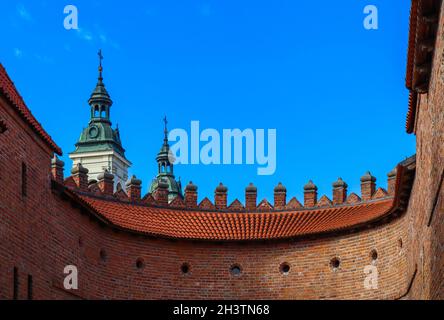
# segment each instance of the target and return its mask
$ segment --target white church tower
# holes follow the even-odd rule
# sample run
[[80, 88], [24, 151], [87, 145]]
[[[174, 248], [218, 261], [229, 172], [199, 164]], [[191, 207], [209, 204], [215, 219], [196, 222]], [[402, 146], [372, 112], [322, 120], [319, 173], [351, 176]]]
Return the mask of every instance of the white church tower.
[[105, 170], [107, 170], [114, 175], [114, 189], [116, 189], [119, 183], [124, 190], [126, 181], [128, 180], [128, 169], [132, 164], [125, 158], [125, 151], [122, 146], [118, 128], [113, 129], [110, 119], [110, 108], [113, 103], [107, 91], [103, 82], [102, 71], [102, 61], [103, 57], [100, 49], [99, 54], [99, 73], [98, 82], [88, 102], [89, 103], [91, 112], [88, 127], [83, 130], [77, 143], [75, 151], [69, 154], [75, 167], [78, 163], [89, 170], [88, 176], [90, 180], [97, 180], [97, 176]]

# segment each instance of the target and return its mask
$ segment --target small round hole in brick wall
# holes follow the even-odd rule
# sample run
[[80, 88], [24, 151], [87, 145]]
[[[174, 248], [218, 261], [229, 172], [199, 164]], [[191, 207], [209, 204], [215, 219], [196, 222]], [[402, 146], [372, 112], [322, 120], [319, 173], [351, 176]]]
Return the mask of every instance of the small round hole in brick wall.
[[398, 246], [401, 250], [403, 246], [403, 242], [401, 237], [398, 241]]
[[145, 265], [144, 260], [142, 258], [138, 258], [136, 261], [136, 268], [139, 269], [143, 269]]
[[240, 276], [240, 275], [242, 271], [240, 266], [236, 264], [232, 266], [231, 265], [230, 271], [232, 275], [236, 276]]
[[378, 254], [376, 250], [374, 248], [370, 253], [370, 255], [372, 262], [376, 262], [378, 258]]
[[103, 249], [101, 249], [100, 252], [100, 258], [104, 263], [107, 259], [107, 254], [105, 250]]
[[187, 263], [183, 263], [181, 266], [181, 271], [184, 275], [185, 274], [189, 273], [190, 269], [190, 265]]
[[330, 262], [330, 264], [331, 268], [335, 270], [339, 268], [340, 264], [340, 262], [339, 258], [335, 257], [336, 258], [332, 258]]
[[285, 262], [281, 264], [280, 267], [280, 272], [283, 274], [288, 274], [290, 270], [290, 265], [287, 263]]

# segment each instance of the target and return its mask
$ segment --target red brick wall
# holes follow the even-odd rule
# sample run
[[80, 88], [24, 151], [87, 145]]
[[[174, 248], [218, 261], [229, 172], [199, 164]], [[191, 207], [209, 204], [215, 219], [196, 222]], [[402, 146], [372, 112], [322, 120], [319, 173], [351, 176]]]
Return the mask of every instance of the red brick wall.
[[[429, 92], [419, 96], [415, 130], [417, 146], [417, 157], [416, 176], [407, 214], [409, 221], [409, 273], [413, 274], [416, 265], [417, 272], [409, 297], [417, 299], [444, 299], [444, 191], [440, 184], [440, 180], [444, 167], [444, 35], [444, 9], [442, 7], [436, 43]], [[433, 218], [429, 226], [428, 223], [431, 215]]]
[[[71, 263], [78, 266], [80, 274], [79, 295], [86, 298], [244, 298], [287, 298], [397, 298], [405, 292], [407, 286], [405, 252], [397, 243], [404, 231], [404, 220], [400, 219], [387, 226], [353, 235], [314, 240], [240, 244], [236, 243], [205, 243], [142, 238], [124, 233], [117, 233], [90, 220], [88, 216], [80, 214], [78, 210], [73, 210], [69, 202], [56, 202], [53, 210], [60, 213], [50, 238], [50, 246], [45, 254], [54, 258], [47, 260], [47, 268], [57, 283], [62, 284], [64, 266]], [[363, 285], [364, 277], [364, 266], [371, 264], [370, 252], [374, 249], [378, 250], [379, 290], [366, 290]], [[330, 260], [337, 256], [342, 263], [336, 272], [331, 269]], [[230, 274], [230, 267], [236, 264], [242, 268], [242, 274], [237, 277]], [[283, 275], [280, 271], [281, 264], [286, 262], [291, 266], [288, 275]], [[190, 270], [185, 276], [180, 270], [183, 263], [189, 264]], [[144, 268], [139, 270], [136, 266], [137, 259], [143, 259]], [[101, 261], [100, 250], [105, 250], [107, 258], [106, 262]], [[53, 292], [57, 297], [61, 292]]]
[[[39, 269], [46, 259], [52, 258], [44, 253], [44, 247], [48, 245], [47, 239], [51, 231], [52, 225], [45, 223], [53, 213], [48, 210], [48, 204], [53, 202], [53, 197], [50, 190], [50, 173], [49, 169], [52, 152], [18, 116], [13, 109], [6, 105], [4, 98], [0, 95], [0, 120], [5, 123], [7, 130], [0, 134], [0, 184], [1, 188], [0, 197], [0, 298], [11, 298], [13, 285], [13, 269], [15, 265], [19, 269], [20, 297], [26, 297], [27, 275], [31, 274], [36, 287], [42, 292], [48, 288], [45, 282], [48, 278], [48, 274]], [[27, 196], [22, 198], [21, 185], [22, 162], [26, 164], [27, 170]]]

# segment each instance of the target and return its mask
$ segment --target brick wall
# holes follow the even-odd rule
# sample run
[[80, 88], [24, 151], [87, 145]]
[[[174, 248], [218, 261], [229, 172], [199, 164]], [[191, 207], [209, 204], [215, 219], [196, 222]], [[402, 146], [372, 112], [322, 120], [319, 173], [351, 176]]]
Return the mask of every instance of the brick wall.
[[[48, 208], [48, 204], [54, 201], [50, 189], [50, 171], [48, 171], [52, 152], [29, 127], [21, 119], [11, 107], [5, 107], [7, 103], [0, 94], [0, 120], [6, 125], [6, 131], [0, 134], [0, 183], [1, 187], [0, 200], [0, 298], [11, 298], [13, 289], [13, 272], [14, 266], [18, 268], [20, 291], [19, 296], [23, 298], [27, 296], [26, 288], [28, 275], [32, 275], [36, 289], [42, 292], [47, 289], [48, 274], [40, 269], [44, 261], [49, 258], [44, 252], [51, 229], [51, 225], [45, 223], [53, 214]], [[26, 196], [22, 196], [21, 178], [22, 174], [22, 164], [26, 164]]]
[[[411, 275], [417, 267], [417, 272], [409, 297], [416, 299], [444, 299], [444, 191], [440, 181], [444, 167], [444, 48], [444, 10], [441, 8], [439, 25], [435, 47], [432, 72], [428, 93], [419, 95], [415, 129], [417, 148], [417, 157], [416, 176], [407, 213], [408, 221], [409, 240], [408, 269]], [[429, 221], [432, 215], [430, 226]]]

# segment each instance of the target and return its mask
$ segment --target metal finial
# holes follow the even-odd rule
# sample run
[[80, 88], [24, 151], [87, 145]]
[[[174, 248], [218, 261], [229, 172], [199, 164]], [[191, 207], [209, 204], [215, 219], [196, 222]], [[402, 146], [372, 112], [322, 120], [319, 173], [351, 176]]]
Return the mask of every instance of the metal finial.
[[168, 121], [166, 115], [165, 115], [163, 120], [164, 122], [164, 141], [167, 142], [168, 140], [168, 131], [167, 127]]
[[100, 48], [98, 52], [99, 60], [99, 79], [103, 79], [102, 76], [103, 67], [102, 66], [102, 62], [103, 58], [102, 51]]

